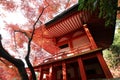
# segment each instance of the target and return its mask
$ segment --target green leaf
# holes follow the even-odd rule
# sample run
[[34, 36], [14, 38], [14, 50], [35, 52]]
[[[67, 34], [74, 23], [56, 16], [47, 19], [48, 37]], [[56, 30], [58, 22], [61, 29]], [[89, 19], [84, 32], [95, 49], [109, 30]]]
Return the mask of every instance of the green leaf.
[[97, 9], [99, 9], [99, 17], [105, 19], [106, 20], [105, 25], [107, 26], [114, 25], [115, 20], [116, 18], [115, 19], [116, 15], [117, 5], [117, 0], [79, 0], [79, 5], [78, 10], [90, 10], [88, 11], [92, 12]]
[[78, 8], [78, 10], [82, 10], [84, 6], [84, 4], [80, 4]]

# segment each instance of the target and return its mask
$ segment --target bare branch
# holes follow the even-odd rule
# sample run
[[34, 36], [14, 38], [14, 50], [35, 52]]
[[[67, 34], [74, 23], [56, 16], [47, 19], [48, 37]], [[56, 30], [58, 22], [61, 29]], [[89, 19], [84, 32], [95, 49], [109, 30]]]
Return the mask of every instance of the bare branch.
[[30, 39], [29, 35], [25, 32], [21, 30], [14, 30], [14, 34], [13, 37], [14, 35], [14, 40], [15, 48], [16, 52], [20, 53], [19, 52], [17, 49], [16, 36], [15, 38], [16, 33], [15, 35], [16, 32], [24, 34], [28, 39], [29, 40]]
[[30, 38], [29, 37], [28, 45], [28, 49], [27, 54], [25, 58], [27, 64], [29, 68], [31, 73], [32, 73], [32, 79], [35, 80], [36, 80], [36, 77], [34, 69], [29, 59], [29, 57], [31, 50], [31, 41], [32, 41], [35, 30], [35, 27], [39, 20], [39, 19], [42, 15], [45, 9], [45, 8], [49, 7], [48, 6], [44, 8], [43, 7], [42, 11], [38, 17], [36, 21], [33, 26], [33, 30]]
[[31, 42], [32, 41], [35, 30], [35, 27], [37, 23], [42, 15], [44, 11], [49, 5], [42, 9], [42, 12], [41, 12], [33, 26], [33, 30], [31, 36], [31, 38], [29, 38], [28, 47], [28, 52], [26, 56], [26, 57], [29, 56], [30, 52], [30, 48]]
[[18, 32], [24, 34], [29, 40], [30, 38], [27, 33], [21, 30], [14, 30], [14, 32]]
[[15, 34], [15, 30], [14, 32], [13, 38], [14, 36], [14, 39], [15, 49], [18, 53], [17, 46]]

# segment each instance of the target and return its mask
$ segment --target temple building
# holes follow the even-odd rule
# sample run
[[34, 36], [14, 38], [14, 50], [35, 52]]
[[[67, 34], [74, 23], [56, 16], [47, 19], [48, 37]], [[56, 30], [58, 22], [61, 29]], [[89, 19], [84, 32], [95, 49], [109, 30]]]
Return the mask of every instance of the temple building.
[[41, 64], [34, 67], [35, 71], [39, 73], [38, 77], [39, 79], [37, 80], [80, 80], [99, 79], [107, 79], [112, 78], [112, 75], [104, 59], [102, 54], [102, 50], [107, 48], [111, 45], [113, 40], [114, 32], [115, 27], [113, 26], [105, 27], [105, 20], [101, 18], [98, 17], [98, 15], [99, 11], [94, 11], [96, 12], [91, 13], [88, 11], [78, 11], [78, 4], [76, 4], [69, 9], [58, 15], [55, 18], [48, 22], [44, 25], [46, 30], [49, 34], [49, 38], [52, 39], [53, 43], [58, 49], [51, 53], [52, 55], [53, 56], [46, 59], [45, 58]]

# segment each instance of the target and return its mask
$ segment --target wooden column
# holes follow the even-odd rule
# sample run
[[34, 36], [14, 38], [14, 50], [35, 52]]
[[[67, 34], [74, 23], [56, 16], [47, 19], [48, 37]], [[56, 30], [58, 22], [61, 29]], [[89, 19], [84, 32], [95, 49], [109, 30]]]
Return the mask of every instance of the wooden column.
[[57, 80], [57, 71], [55, 66], [53, 67], [52, 68], [52, 80]]
[[96, 49], [97, 47], [97, 46], [89, 30], [87, 27], [87, 24], [84, 24], [83, 27], [87, 35], [87, 36], [89, 39], [92, 46], [92, 49]]
[[103, 71], [107, 79], [112, 78], [113, 78], [113, 77], [105, 61], [102, 55], [102, 52], [98, 52], [97, 55], [97, 57], [99, 61]]
[[66, 70], [67, 72], [66, 67], [66, 65], [64, 61], [62, 64], [62, 68], [63, 80], [67, 80], [67, 75]]
[[53, 77], [52, 72], [53, 74], [53, 66], [51, 65], [49, 69], [49, 80], [53, 80], [52, 77]]
[[81, 79], [83, 80], [87, 80], [85, 71], [83, 63], [81, 58], [82, 57], [78, 58], [78, 63], [80, 71]]
[[39, 80], [42, 80], [43, 78], [43, 71], [41, 67], [40, 69], [40, 73]]

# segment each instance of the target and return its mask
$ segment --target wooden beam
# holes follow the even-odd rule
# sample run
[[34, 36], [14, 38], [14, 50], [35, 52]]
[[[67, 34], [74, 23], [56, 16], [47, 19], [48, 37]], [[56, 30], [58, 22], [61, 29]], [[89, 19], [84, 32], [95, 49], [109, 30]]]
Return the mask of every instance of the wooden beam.
[[97, 46], [89, 30], [87, 27], [87, 24], [84, 24], [83, 27], [87, 35], [87, 36], [89, 39], [92, 46], [92, 49], [96, 49], [97, 47]]

